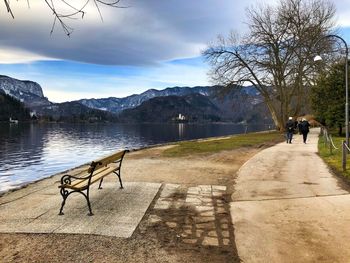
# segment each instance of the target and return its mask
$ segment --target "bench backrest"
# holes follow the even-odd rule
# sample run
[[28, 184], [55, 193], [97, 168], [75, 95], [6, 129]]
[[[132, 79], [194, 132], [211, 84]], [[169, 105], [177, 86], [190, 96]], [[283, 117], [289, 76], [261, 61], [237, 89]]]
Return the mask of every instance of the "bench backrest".
[[128, 150], [124, 150], [119, 152], [118, 152], [106, 157], [92, 162], [90, 165], [88, 172], [91, 173], [96, 170], [102, 167], [104, 167], [111, 163], [119, 163], [119, 167], [120, 166], [124, 156], [127, 151]]

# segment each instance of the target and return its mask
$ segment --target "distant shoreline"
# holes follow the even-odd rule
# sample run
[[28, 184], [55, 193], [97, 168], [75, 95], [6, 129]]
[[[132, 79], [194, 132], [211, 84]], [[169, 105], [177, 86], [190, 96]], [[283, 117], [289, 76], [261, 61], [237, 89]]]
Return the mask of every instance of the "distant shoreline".
[[[24, 123], [28, 123], [49, 124], [73, 124], [77, 123], [94, 124], [158, 124], [191, 124], [189, 125], [195, 124], [193, 125], [207, 124], [238, 125], [251, 126], [258, 125], [262, 125], [274, 127], [276, 125], [272, 123], [240, 123], [225, 121], [211, 122], [178, 122], [174, 121], [164, 122], [128, 122], [106, 121], [92, 121], [94, 122], [86, 121], [61, 121], [29, 120], [18, 120], [17, 124]], [[0, 121], [0, 123], [6, 123], [11, 124], [11, 122], [9, 121]]]

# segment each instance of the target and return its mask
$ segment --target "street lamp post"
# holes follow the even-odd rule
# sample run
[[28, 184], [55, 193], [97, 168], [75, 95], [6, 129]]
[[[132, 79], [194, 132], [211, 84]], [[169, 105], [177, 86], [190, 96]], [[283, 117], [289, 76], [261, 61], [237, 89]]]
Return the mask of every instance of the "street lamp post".
[[[346, 144], [349, 148], [349, 116], [348, 97], [348, 46], [345, 40], [341, 37], [337, 35], [331, 34], [329, 35], [327, 35], [320, 38], [316, 41], [315, 46], [319, 43], [322, 39], [335, 37], [335, 38], [339, 39], [344, 43], [345, 47], [345, 51], [346, 55], [345, 58], [345, 85], [346, 93], [345, 112], [345, 119], [346, 139]], [[322, 57], [318, 55], [316, 57], [315, 55], [314, 61], [317, 61], [322, 60]]]

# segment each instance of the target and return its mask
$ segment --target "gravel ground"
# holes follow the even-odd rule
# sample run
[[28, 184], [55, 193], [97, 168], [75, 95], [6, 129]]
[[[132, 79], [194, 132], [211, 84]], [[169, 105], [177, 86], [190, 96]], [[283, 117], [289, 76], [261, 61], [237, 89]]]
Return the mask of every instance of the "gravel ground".
[[[178, 204], [180, 199], [184, 200], [187, 191], [191, 188], [201, 185], [211, 185], [226, 186], [224, 193], [216, 198], [216, 202], [221, 208], [215, 208], [215, 211], [221, 211], [219, 216], [215, 216], [216, 238], [220, 238], [218, 242], [210, 238], [213, 226], [207, 222], [201, 222], [200, 230], [197, 221], [198, 216], [194, 210], [183, 202], [181, 206], [173, 206], [163, 209], [155, 209], [161, 194], [161, 190], [157, 195], [131, 238], [126, 239], [111, 237], [88, 235], [58, 234], [0, 234], [0, 262], [204, 262], [240, 262], [234, 241], [234, 231], [229, 212], [227, 212], [231, 194], [234, 190], [234, 181], [236, 173], [241, 165], [261, 149], [255, 148], [245, 148], [208, 155], [202, 155], [193, 157], [165, 158], [161, 156], [162, 151], [170, 146], [147, 149], [128, 154], [125, 159], [122, 170], [124, 181], [161, 182], [163, 190], [168, 184], [176, 184], [180, 186], [172, 196], [171, 202]], [[224, 230], [219, 229], [217, 218], [224, 223]]]

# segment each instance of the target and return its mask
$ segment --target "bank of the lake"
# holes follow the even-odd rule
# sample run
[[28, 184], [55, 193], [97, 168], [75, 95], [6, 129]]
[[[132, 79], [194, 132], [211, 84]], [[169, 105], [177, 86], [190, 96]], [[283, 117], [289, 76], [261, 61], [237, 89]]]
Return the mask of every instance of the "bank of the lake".
[[[228, 212], [222, 213], [221, 217], [227, 226], [230, 234], [227, 242], [212, 246], [203, 241], [204, 237], [210, 241], [212, 229], [209, 225], [200, 230], [202, 234], [195, 239], [196, 232], [190, 241], [195, 243], [184, 243], [185, 236], [178, 234], [186, 231], [185, 224], [193, 215], [186, 205], [177, 209], [163, 210], [155, 209], [154, 202], [160, 198], [158, 194], [130, 239], [121, 238], [92, 235], [53, 234], [30, 234], [0, 233], [0, 257], [6, 262], [54, 262], [73, 261], [85, 262], [89, 261], [100, 262], [201, 262], [205, 263], [222, 262], [240, 262], [235, 246], [231, 220]], [[234, 182], [236, 173], [243, 164], [254, 155], [261, 150], [284, 140], [283, 134], [275, 132], [265, 132], [231, 136], [220, 138], [177, 143], [134, 151], [127, 154], [123, 162], [122, 171], [123, 182], [162, 183], [161, 190], [170, 185], [179, 185], [179, 192], [172, 197], [175, 204], [180, 202], [190, 188], [205, 185], [217, 185], [226, 187], [225, 193], [219, 200], [225, 208], [229, 203], [231, 194], [234, 190]], [[0, 197], [0, 204], [8, 204], [17, 200], [28, 200], [28, 209], [33, 205], [37, 206], [42, 202], [47, 204], [48, 196], [39, 193], [39, 199], [33, 197], [35, 205], [29, 195], [49, 187], [50, 194], [60, 197], [57, 183], [62, 175], [59, 174], [30, 185], [24, 188]], [[116, 178], [112, 176], [107, 176], [104, 183], [115, 183]], [[84, 212], [81, 216], [81, 220], [89, 219]], [[154, 224], [154, 219], [161, 220]]]
[[138, 149], [155, 145], [179, 141], [237, 134], [272, 129], [273, 125], [241, 125], [226, 123], [204, 124], [139, 124], [87, 123], [19, 123], [19, 124], [0, 125], [0, 192], [8, 190], [52, 175], [78, 166], [121, 149]]

